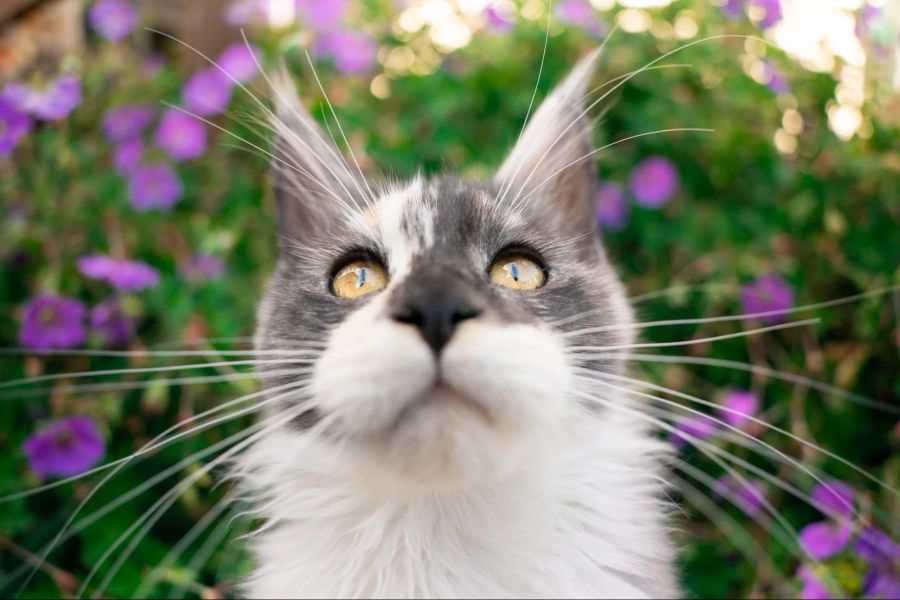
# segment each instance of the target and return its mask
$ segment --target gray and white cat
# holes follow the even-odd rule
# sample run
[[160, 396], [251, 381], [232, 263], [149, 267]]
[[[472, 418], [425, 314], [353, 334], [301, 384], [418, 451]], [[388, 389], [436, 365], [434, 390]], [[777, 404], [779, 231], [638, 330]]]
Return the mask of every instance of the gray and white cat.
[[581, 106], [597, 54], [584, 59], [538, 110], [492, 182], [470, 182], [446, 176], [370, 188], [339, 155], [287, 85], [277, 86], [276, 192], [282, 240], [277, 268], [259, 313], [257, 349], [297, 359], [291, 368], [269, 367], [271, 425], [241, 460], [238, 472], [264, 523], [252, 541], [256, 567], [243, 590], [250, 597], [672, 597], [678, 594], [663, 470], [669, 451], [635, 415], [636, 402], [591, 383], [590, 372], [623, 373], [621, 361], [582, 361], [567, 349], [575, 344], [620, 345], [632, 342], [631, 312], [621, 285], [602, 248], [593, 215], [594, 181], [590, 126]]

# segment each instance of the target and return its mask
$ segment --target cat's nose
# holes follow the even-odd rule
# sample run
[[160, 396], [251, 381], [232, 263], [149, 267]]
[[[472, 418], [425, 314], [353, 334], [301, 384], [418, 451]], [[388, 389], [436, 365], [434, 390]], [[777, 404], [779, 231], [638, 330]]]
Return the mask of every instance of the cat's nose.
[[428, 301], [409, 301], [396, 310], [391, 314], [395, 321], [415, 326], [423, 338], [432, 349], [435, 355], [439, 355], [442, 350], [451, 338], [458, 324], [464, 321], [479, 316], [483, 311], [462, 298], [451, 296], [445, 296]]

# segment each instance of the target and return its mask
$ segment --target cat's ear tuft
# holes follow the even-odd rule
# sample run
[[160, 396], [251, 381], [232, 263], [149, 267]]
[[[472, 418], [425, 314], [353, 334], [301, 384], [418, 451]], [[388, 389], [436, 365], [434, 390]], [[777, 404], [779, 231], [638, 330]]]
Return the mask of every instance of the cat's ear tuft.
[[596, 184], [595, 162], [592, 155], [592, 124], [585, 114], [585, 96], [600, 53], [596, 50], [581, 59], [569, 75], [543, 102], [528, 124], [517, 143], [495, 175], [494, 180], [500, 190], [498, 202], [536, 214], [564, 232], [575, 234], [595, 230], [594, 208]]
[[303, 239], [325, 230], [334, 219], [356, 209], [363, 201], [365, 186], [362, 176], [349, 165], [336, 147], [302, 104], [290, 75], [283, 68], [271, 77], [275, 107], [270, 119], [274, 134], [272, 148], [272, 168], [274, 189], [278, 215], [279, 232], [284, 240]]

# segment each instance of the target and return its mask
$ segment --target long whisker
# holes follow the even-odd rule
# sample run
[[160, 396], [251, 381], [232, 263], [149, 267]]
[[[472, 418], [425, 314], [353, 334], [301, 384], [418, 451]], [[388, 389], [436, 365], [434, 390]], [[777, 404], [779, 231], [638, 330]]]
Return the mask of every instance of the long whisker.
[[[264, 113], [280, 123], [276, 115], [254, 94], [243, 84], [204, 53], [185, 42], [171, 35], [164, 32], [148, 28], [148, 30], [164, 36], [189, 49], [211, 64], [226, 76], [237, 86], [249, 96], [260, 106]], [[302, 174], [318, 185], [326, 192], [332, 195], [343, 205], [347, 206], [347, 202], [307, 171], [272, 155], [261, 148], [244, 140], [241, 140], [272, 157], [276, 161], [294, 171]], [[311, 151], [313, 150], [296, 133], [285, 127], [285, 131], [298, 142]], [[342, 186], [350, 198], [352, 194], [343, 185], [341, 178], [337, 177], [325, 162], [319, 159], [320, 163], [334, 176], [336, 181]], [[239, 139], [241, 138], [209, 121], [191, 113], [187, 113], [228, 134]], [[266, 81], [271, 85], [271, 81], [259, 64], [255, 54], [251, 50], [251, 56]], [[279, 95], [277, 87], [271, 88]]]
[[692, 364], [733, 369], [770, 377], [784, 381], [805, 386], [823, 393], [847, 400], [866, 407], [880, 410], [895, 415], [900, 415], [900, 408], [889, 403], [872, 399], [802, 375], [787, 372], [760, 365], [755, 365], [731, 360], [699, 357], [681, 356], [673, 356], [623, 353], [610, 355], [609, 357], [632, 361], [677, 364]]
[[[301, 389], [306, 383], [291, 382], [265, 390], [260, 390], [225, 403], [173, 425], [148, 442], [138, 450], [130, 455], [91, 469], [76, 475], [53, 481], [33, 489], [0, 497], [0, 504], [30, 496], [76, 481], [111, 468], [123, 466], [135, 458], [154, 451], [177, 440], [193, 434], [225, 421], [239, 417], [259, 409], [272, 399], [267, 400], [250, 410], [244, 409], [233, 414], [197, 426], [186, 431], [182, 431], [171, 438], [165, 438], [171, 433], [183, 428], [184, 424], [221, 412], [241, 403], [269, 394], [273, 394], [294, 388]], [[280, 399], [284, 396], [275, 395], [274, 399]]]
[[[733, 456], [698, 438], [686, 432], [678, 431], [672, 426], [660, 420], [630, 408], [584, 393], [576, 392], [576, 394], [588, 400], [599, 403], [611, 409], [620, 411], [652, 424], [665, 431], [676, 433], [683, 439], [695, 447], [738, 481], [741, 485], [750, 487], [749, 483], [740, 473], [723, 461], [718, 455], [723, 452], [728, 456], [734, 458]], [[799, 540], [799, 535], [795, 528], [789, 523], [781, 512], [776, 509], [767, 498], [761, 496], [757, 498], [766, 510], [787, 532], [793, 536], [792, 540]], [[800, 548], [812, 563], [824, 569], [824, 565], [800, 546]], [[834, 587], [838, 587], [831, 576], [829, 571], [829, 578]]]
[[[805, 312], [847, 304], [868, 298], [900, 291], [900, 284], [897, 284], [829, 301], [769, 311], [712, 317], [675, 319], [629, 324], [614, 324], [581, 330], [584, 333], [596, 333], [608, 331], [623, 330], [676, 325], [702, 324], [742, 320], [760, 319], [777, 316], [785, 316], [801, 312]], [[558, 327], [583, 318], [588, 315], [606, 310], [597, 308], [554, 321], [548, 321], [548, 325]], [[731, 286], [739, 290], [741, 286]]]
[[[607, 373], [600, 373], [584, 370], [593, 376], [595, 381], [600, 382], [596, 377], [601, 376], [605, 378], [632, 384], [640, 385], [719, 410], [742, 416], [753, 422], [772, 430], [837, 461], [873, 482], [894, 495], [900, 497], [900, 492], [885, 482], [854, 463], [820, 446], [802, 438], [784, 429], [753, 416], [672, 389], [628, 377]], [[804, 465], [765, 442], [736, 427], [723, 422], [727, 429], [756, 442], [783, 457], [830, 490], [829, 486]], [[715, 421], [714, 417], [702, 412], [661, 397], [604, 382], [608, 387], [634, 395], [676, 406], [686, 411]], [[858, 514], [853, 507], [842, 501], [848, 508], [854, 511], [854, 515]]]
[[[644, 137], [660, 134], [682, 132], [690, 132], [713, 133], [716, 131], [709, 128], [668, 128], [639, 133], [619, 139], [591, 151], [569, 162], [555, 171], [531, 189], [524, 197], [516, 196], [513, 200], [512, 207], [517, 207], [523, 204], [533, 195], [545, 185], [553, 180], [558, 175], [569, 168], [585, 160], [598, 153], [623, 143]], [[522, 187], [524, 191], [524, 183]]]
[[286, 424], [301, 414], [307, 407], [302, 404], [282, 412], [280, 416], [288, 415], [272, 423], [263, 421], [240, 432], [231, 437], [245, 438], [213, 460], [185, 478], [160, 498], [112, 544], [96, 562], [82, 584], [76, 596], [81, 597], [90, 581], [96, 576], [101, 567], [117, 548], [139, 527], [144, 526], [138, 534], [119, 556], [95, 591], [94, 598], [103, 593], [124, 563], [149, 530], [186, 489], [217, 466], [223, 463], [265, 435]]
[[[819, 323], [822, 319], [816, 318], [784, 323], [733, 333], [688, 340], [682, 340], [669, 342], [625, 344], [608, 346], [572, 346], [567, 349], [573, 352], [592, 351], [602, 348], [608, 351], [623, 350], [638, 348], [655, 348], [685, 346], [743, 337], [780, 330], [802, 327]], [[565, 338], [584, 335], [582, 331], [575, 331], [562, 334]]]
[[[737, 520], [711, 500], [699, 489], [678, 475], [670, 474], [677, 488], [692, 505], [699, 510], [718, 528], [737, 551], [744, 557], [748, 564], [759, 576], [763, 573], [768, 573], [769, 584], [773, 586], [778, 585], [782, 597], [789, 597], [792, 592], [787, 586], [781, 587], [782, 583], [774, 576], [778, 574], [785, 575], [776, 566], [769, 555], [754, 537], [747, 532]], [[704, 477], [701, 481], [712, 489], [715, 484], [715, 480], [702, 471], [688, 464], [680, 463], [673, 468], [681, 470], [690, 476], [697, 478]], [[769, 527], [770, 534], [776, 532], [784, 534], [779, 528]], [[728, 501], [737, 506], [735, 499], [726, 498]], [[791, 548], [790, 544], [784, 544], [786, 548]], [[764, 568], [760, 569], [761, 564]]]
[[74, 395], [136, 390], [154, 386], [179, 386], [200, 385], [210, 383], [229, 383], [242, 381], [271, 379], [281, 376], [307, 374], [311, 369], [283, 369], [275, 371], [262, 371], [250, 370], [243, 372], [205, 376], [179, 377], [173, 378], [155, 378], [142, 381], [128, 382], [116, 382], [89, 384], [82, 384], [30, 390], [25, 390], [4, 394], [4, 400], [43, 397], [50, 393]]
[[[227, 495], [215, 503], [212, 509], [208, 510], [172, 548], [144, 579], [135, 591], [132, 599], [147, 598], [156, 585], [161, 581], [165, 573], [181, 556], [229, 507], [234, 500]], [[223, 525], [230, 525], [227, 519], [214, 529], [218, 530]]]
[[298, 357], [284, 360], [244, 360], [203, 363], [197, 363], [185, 365], [172, 365], [156, 367], [145, 367], [125, 369], [116, 369], [50, 374], [4, 382], [0, 382], [0, 389], [4, 389], [29, 384], [51, 381], [95, 377], [167, 372], [186, 370], [241, 366], [265, 366], [291, 364], [309, 364], [314, 363], [315, 359], [303, 358], [304, 355], [298, 354]]
[[746, 39], [757, 39], [767, 44], [775, 46], [771, 42], [752, 36], [729, 34], [711, 36], [685, 44], [666, 53], [650, 61], [643, 67], [622, 80], [581, 111], [579, 115], [572, 120], [568, 126], [559, 133], [553, 142], [532, 168], [527, 177], [520, 187], [519, 194], [513, 199], [513, 204], [518, 204], [519, 197], [539, 167], [563, 136], [585, 115], [594, 107], [633, 78], [642, 73], [654, 65], [679, 52], [696, 45], [719, 39], [735, 38]]
[[[548, 47], [551, 24], [551, 18], [553, 10], [553, 0], [550, 0], [548, 3], [545, 33], [539, 68], [528, 109], [516, 140], [516, 145], [520, 142], [525, 130], [535, 103], [536, 98], [543, 72]], [[510, 182], [503, 184], [494, 200], [494, 205], [499, 204], [505, 196], [512, 181], [519, 172], [524, 161], [520, 161], [513, 174], [510, 178]], [[601, 46], [598, 52], [602, 50], [611, 35], [610, 34]]]
[[[375, 203], [376, 197], [368, 183], [344, 131], [331, 102], [328, 97], [322, 84], [308, 51], [305, 51], [307, 61], [312, 71], [314, 78], [336, 124], [339, 132], [344, 142], [362, 181], [368, 193], [368, 199], [371, 203]], [[246, 43], [246, 36], [244, 38]], [[367, 204], [371, 205], [368, 201]], [[334, 142], [333, 136], [332, 141]]]

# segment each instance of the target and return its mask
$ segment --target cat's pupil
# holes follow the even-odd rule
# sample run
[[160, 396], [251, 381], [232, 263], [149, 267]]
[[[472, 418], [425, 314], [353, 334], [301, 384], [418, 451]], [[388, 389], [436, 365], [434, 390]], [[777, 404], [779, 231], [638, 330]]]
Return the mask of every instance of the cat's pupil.
[[514, 281], [519, 281], [519, 269], [516, 263], [514, 262], [510, 264], [510, 268], [509, 270], [512, 277]]
[[356, 285], [358, 288], [363, 286], [366, 282], [366, 278], [367, 268], [360, 268], [358, 272], [358, 276], [357, 278]]

